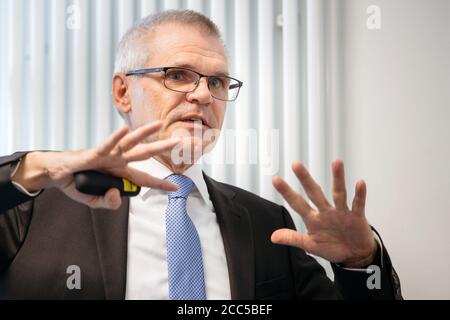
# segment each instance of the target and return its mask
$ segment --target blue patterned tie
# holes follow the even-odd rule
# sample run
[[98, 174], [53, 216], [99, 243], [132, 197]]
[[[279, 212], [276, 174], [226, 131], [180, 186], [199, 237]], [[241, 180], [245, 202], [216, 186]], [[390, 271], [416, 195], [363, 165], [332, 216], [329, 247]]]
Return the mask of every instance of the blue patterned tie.
[[168, 267], [169, 298], [172, 300], [205, 300], [206, 298], [203, 266], [200, 241], [197, 231], [186, 210], [187, 199], [194, 185], [192, 180], [186, 176], [173, 174], [165, 179], [178, 185], [179, 189], [175, 192], [168, 192], [168, 206], [166, 212], [167, 263]]

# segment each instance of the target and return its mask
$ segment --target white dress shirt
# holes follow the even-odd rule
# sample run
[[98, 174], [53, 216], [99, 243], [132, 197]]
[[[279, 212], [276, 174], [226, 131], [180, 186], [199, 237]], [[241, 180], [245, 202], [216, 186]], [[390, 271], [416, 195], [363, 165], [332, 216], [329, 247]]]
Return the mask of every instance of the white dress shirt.
[[[168, 197], [167, 192], [143, 187], [139, 195], [130, 199], [130, 207], [128, 237], [128, 249], [126, 295], [126, 299], [169, 299], [168, 284], [167, 255], [165, 213], [168, 203]], [[205, 280], [206, 295], [207, 299], [231, 299], [230, 285], [227, 264], [223, 242], [214, 208], [209, 198], [209, 194], [202, 173], [201, 165], [196, 164], [183, 173], [194, 182], [194, 187], [187, 200], [187, 211], [198, 232], [201, 243]], [[172, 174], [170, 170], [159, 162], [153, 159], [132, 163], [133, 167], [146, 172], [155, 177], [163, 179]]]

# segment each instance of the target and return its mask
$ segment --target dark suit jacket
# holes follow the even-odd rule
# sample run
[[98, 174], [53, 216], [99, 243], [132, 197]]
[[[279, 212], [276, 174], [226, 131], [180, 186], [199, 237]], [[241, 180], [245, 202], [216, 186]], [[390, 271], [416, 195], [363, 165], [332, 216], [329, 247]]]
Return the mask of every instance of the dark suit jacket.
[[[127, 246], [129, 202], [125, 197], [119, 210], [92, 209], [70, 199], [57, 189], [44, 190], [39, 196], [33, 199], [18, 191], [10, 182], [10, 175], [15, 164], [26, 153], [16, 153], [11, 156], [0, 158], [0, 298], [17, 299], [124, 299], [126, 287]], [[381, 290], [368, 290], [366, 283], [370, 274], [345, 270], [333, 265], [335, 282], [330, 281], [323, 269], [317, 262], [303, 251], [296, 248], [271, 244], [270, 237], [273, 231], [279, 228], [294, 228], [293, 221], [285, 208], [239, 188], [218, 182], [205, 175], [205, 179], [222, 234], [228, 266], [232, 299], [335, 299], [339, 298], [384, 299], [401, 298], [400, 285], [385, 249], [382, 262], [379, 251], [375, 263], [383, 265], [381, 276]], [[69, 275], [67, 269], [72, 264], [81, 268], [81, 289], [69, 290], [66, 284]], [[153, 272], [150, 265], [147, 272]]]

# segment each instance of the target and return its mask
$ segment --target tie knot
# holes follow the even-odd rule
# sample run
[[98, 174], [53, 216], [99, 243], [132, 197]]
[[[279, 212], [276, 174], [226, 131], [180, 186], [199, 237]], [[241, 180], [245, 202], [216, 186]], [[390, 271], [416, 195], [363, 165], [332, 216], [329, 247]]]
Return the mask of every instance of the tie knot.
[[188, 177], [183, 175], [172, 174], [165, 179], [177, 185], [178, 185], [178, 190], [174, 192], [168, 192], [168, 195], [169, 199], [177, 198], [179, 197], [187, 199], [187, 198], [192, 190], [194, 185], [193, 181]]

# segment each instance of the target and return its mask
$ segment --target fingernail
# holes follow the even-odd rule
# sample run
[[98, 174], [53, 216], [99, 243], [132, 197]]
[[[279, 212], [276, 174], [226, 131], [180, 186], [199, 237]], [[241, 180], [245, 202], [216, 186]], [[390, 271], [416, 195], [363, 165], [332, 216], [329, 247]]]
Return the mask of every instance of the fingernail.
[[172, 184], [168, 187], [170, 188], [169, 191], [177, 191], [178, 189], [178, 185], [174, 184]]
[[111, 196], [110, 196], [107, 201], [109, 206], [109, 207], [114, 209], [116, 207], [116, 203], [113, 197]]
[[278, 234], [277, 232], [273, 232], [271, 236], [271, 241], [274, 243], [278, 242], [279, 238]]

